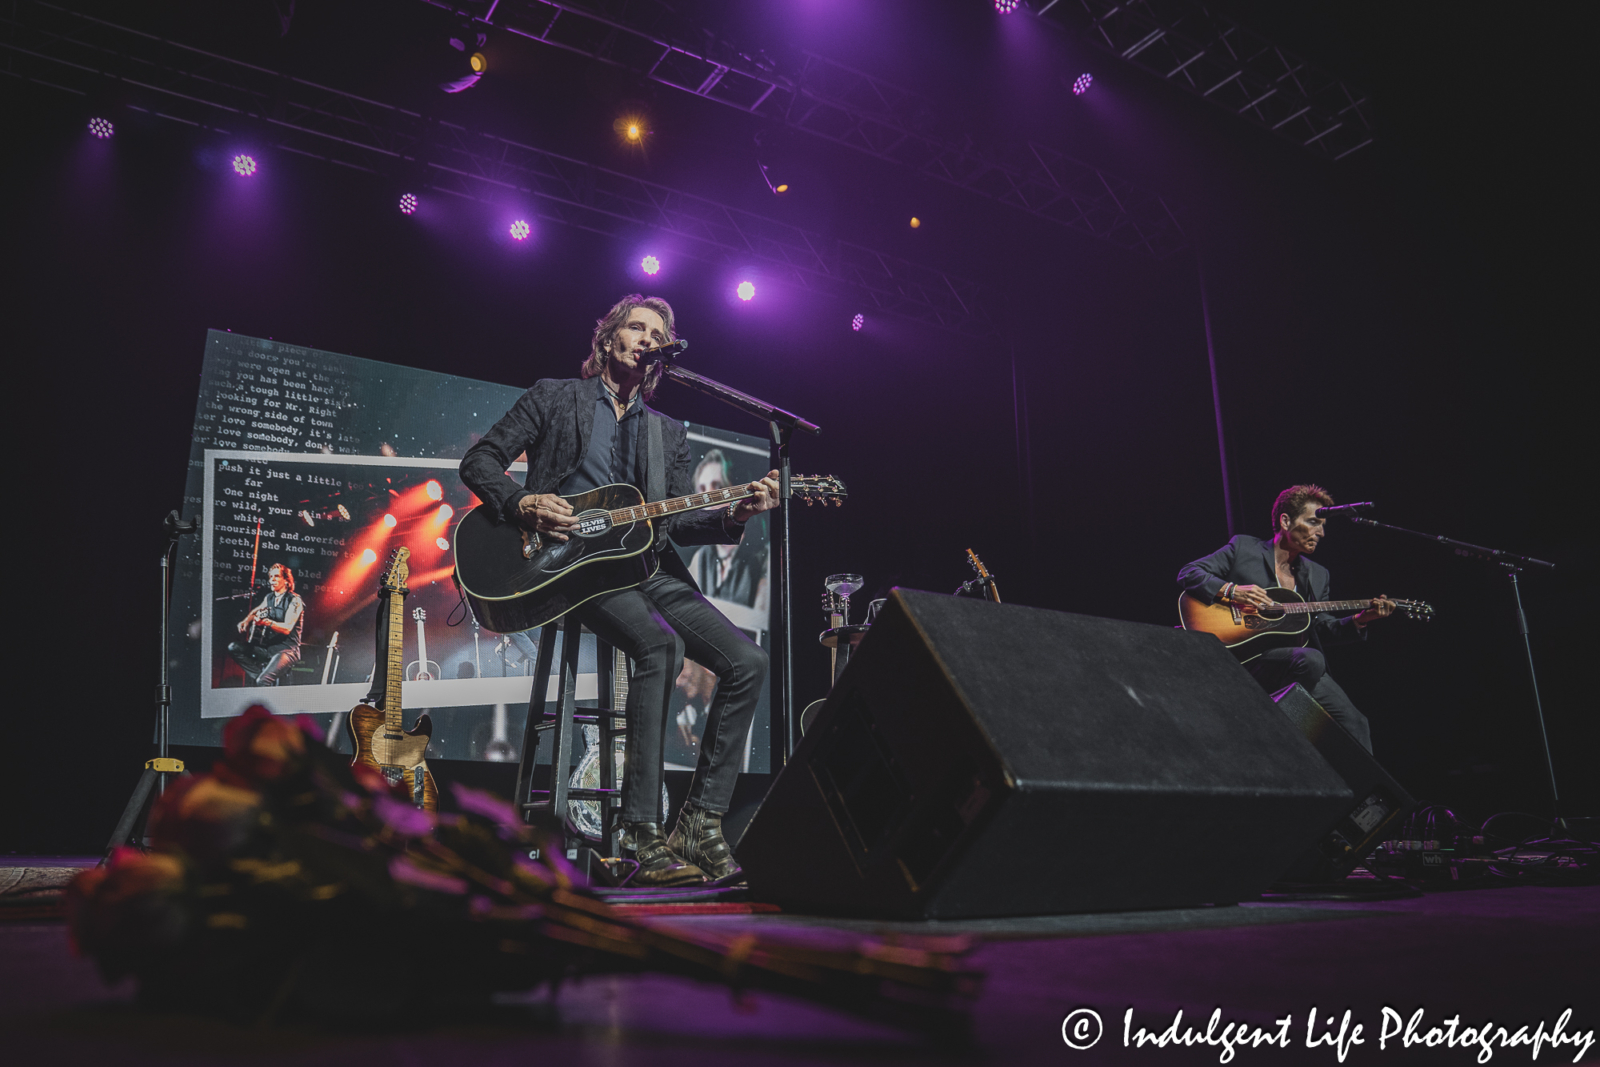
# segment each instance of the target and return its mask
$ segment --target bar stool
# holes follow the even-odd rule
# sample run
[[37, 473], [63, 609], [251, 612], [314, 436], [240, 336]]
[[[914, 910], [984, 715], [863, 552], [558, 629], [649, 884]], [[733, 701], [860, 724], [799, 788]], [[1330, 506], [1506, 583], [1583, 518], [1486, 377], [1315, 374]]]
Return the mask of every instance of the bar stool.
[[[571, 612], [564, 619], [545, 625], [541, 631], [515, 792], [515, 796], [525, 822], [547, 815], [560, 849], [573, 859], [584, 835], [573, 841], [566, 832], [569, 801], [587, 800], [599, 803], [602, 829], [601, 856], [620, 856], [621, 822], [621, 788], [616, 778], [615, 743], [628, 732], [624, 711], [616, 706], [625, 695], [626, 660], [613, 646], [597, 637], [598, 708], [577, 713], [576, 692], [580, 638], [585, 628]], [[594, 724], [599, 740], [600, 788], [575, 787], [570, 784], [575, 728]], [[531, 788], [541, 735], [551, 734], [551, 788], [542, 791]], [[547, 708], [557, 631], [561, 634], [562, 652], [555, 710]]]

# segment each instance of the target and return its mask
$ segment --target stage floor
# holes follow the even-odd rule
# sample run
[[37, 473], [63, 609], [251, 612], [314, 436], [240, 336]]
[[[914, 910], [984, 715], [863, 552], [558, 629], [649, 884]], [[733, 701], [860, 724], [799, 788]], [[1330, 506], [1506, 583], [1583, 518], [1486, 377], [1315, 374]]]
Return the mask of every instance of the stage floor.
[[[1124, 1013], [1132, 1008], [1132, 1033], [1166, 1031], [1179, 1008], [1201, 1034], [1211, 1012], [1277, 1033], [1276, 1019], [1290, 1016], [1289, 1045], [1236, 1049], [1235, 1063], [1340, 1063], [1334, 1046], [1306, 1047], [1308, 1014], [1317, 1011], [1316, 1037], [1338, 1030], [1345, 1011], [1365, 1029], [1343, 1062], [1479, 1063], [1480, 1048], [1377, 1047], [1386, 1005], [1406, 1018], [1422, 1008], [1418, 1034], [1458, 1016], [1460, 1026], [1544, 1024], [1548, 1034], [1568, 1007], [1565, 1038], [1600, 1028], [1594, 959], [1600, 958], [1600, 889], [1520, 887], [1440, 890], [1418, 898], [1366, 903], [1258, 903], [1231, 907], [933, 924], [845, 921], [786, 915], [706, 915], [650, 919], [834, 943], [878, 932], [970, 933], [980, 940], [970, 960], [988, 976], [973, 1015], [971, 1046], [933, 1045], [918, 1037], [813, 1006], [767, 997], [736, 1006], [726, 991], [667, 978], [598, 978], [564, 987], [554, 1005], [544, 992], [475, 1020], [421, 1020], [407, 1033], [329, 1033], [285, 1026], [263, 1031], [135, 1012], [128, 983], [106, 988], [89, 963], [71, 957], [61, 922], [26, 920], [0, 924], [0, 1044], [6, 1062], [156, 1064], [216, 1062], [352, 1065], [428, 1064], [517, 1065], [900, 1063], [1225, 1063], [1221, 1047], [1123, 1047]], [[1063, 1020], [1078, 1008], [1097, 1012], [1104, 1031], [1093, 1048], [1076, 1052], [1063, 1041]], [[1496, 1048], [1490, 1063], [1532, 1063], [1529, 1048]], [[1539, 1063], [1574, 1063], [1577, 1045], [1542, 1049]], [[1583, 1058], [1600, 1062], [1600, 1044]]]

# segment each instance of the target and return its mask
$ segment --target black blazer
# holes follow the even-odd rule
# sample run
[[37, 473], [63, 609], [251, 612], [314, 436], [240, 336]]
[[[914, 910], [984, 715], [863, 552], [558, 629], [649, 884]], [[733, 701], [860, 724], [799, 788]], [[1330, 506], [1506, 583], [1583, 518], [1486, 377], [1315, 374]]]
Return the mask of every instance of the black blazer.
[[[1237, 534], [1226, 545], [1209, 555], [1185, 565], [1178, 574], [1178, 583], [1183, 590], [1208, 604], [1214, 602], [1227, 582], [1256, 585], [1265, 588], [1278, 588], [1273, 541]], [[1296, 557], [1292, 566], [1297, 592], [1306, 601], [1331, 600], [1329, 571], [1304, 555]], [[1365, 639], [1365, 633], [1354, 625], [1352, 616], [1339, 619], [1324, 611], [1315, 616], [1310, 632], [1311, 641], [1320, 649], [1325, 642], [1332, 644]]]
[[[588, 447], [596, 406], [583, 379], [544, 379], [526, 391], [513, 406], [464, 456], [459, 467], [462, 481], [489, 507], [510, 522], [520, 500], [527, 495], [557, 492], [560, 484], [577, 468]], [[742, 540], [742, 527], [728, 520], [725, 509], [687, 511], [655, 520], [662, 569], [694, 586], [693, 580], [678, 553], [669, 549], [662, 537], [681, 545], [732, 544]], [[666, 469], [661, 500], [693, 492], [686, 426], [645, 406], [645, 418], [656, 421], [661, 430]], [[505, 472], [524, 451], [529, 465], [525, 481], [520, 485]], [[645, 444], [646, 426], [639, 427], [640, 483], [650, 485]]]

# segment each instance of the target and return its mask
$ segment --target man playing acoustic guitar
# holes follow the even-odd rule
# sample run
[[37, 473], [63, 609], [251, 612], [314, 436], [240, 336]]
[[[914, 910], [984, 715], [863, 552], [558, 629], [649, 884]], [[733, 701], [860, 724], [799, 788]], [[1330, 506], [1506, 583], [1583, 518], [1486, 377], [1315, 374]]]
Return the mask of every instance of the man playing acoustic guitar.
[[[1297, 592], [1307, 601], [1328, 601], [1329, 571], [1309, 558], [1325, 534], [1325, 519], [1316, 514], [1318, 508], [1333, 506], [1332, 497], [1318, 485], [1294, 485], [1278, 495], [1271, 514], [1275, 536], [1266, 542], [1248, 535], [1237, 535], [1216, 552], [1186, 565], [1178, 574], [1178, 584], [1188, 594], [1207, 604], [1218, 602], [1237, 604], [1248, 613], [1274, 605], [1266, 590], [1277, 587]], [[1275, 647], [1243, 663], [1268, 693], [1299, 682], [1323, 708], [1368, 750], [1372, 749], [1368, 720], [1358, 711], [1341, 688], [1327, 673], [1322, 644], [1365, 639], [1365, 628], [1371, 621], [1391, 615], [1397, 606], [1386, 595], [1372, 599], [1364, 611], [1339, 619], [1325, 612], [1316, 615], [1309, 631], [1310, 647]]]
[[[737, 881], [742, 874], [722, 833], [721, 818], [727, 812], [768, 663], [767, 654], [698, 593], [680, 557], [664, 539], [683, 545], [738, 544], [746, 521], [778, 504], [778, 471], [750, 485], [754, 494], [725, 507], [682, 512], [656, 521], [657, 568], [636, 587], [601, 594], [572, 609], [590, 630], [623, 651], [634, 664], [626, 709], [629, 730], [622, 788], [623, 850], [640, 864], [631, 884], [656, 886]], [[674, 313], [664, 300], [634, 295], [622, 298], [598, 323], [579, 379], [539, 380], [463, 458], [460, 476], [487, 507], [546, 538], [564, 543], [577, 522], [566, 498], [611, 484], [634, 484], [650, 502], [692, 492], [686, 427], [645, 406], [663, 375], [662, 363], [648, 363], [646, 352], [674, 340]], [[686, 654], [714, 672], [719, 682], [708, 711], [700, 755], [687, 800], [669, 841], [660, 823], [664, 741], [670, 698]], [[525, 486], [505, 472], [523, 451], [529, 464]]]

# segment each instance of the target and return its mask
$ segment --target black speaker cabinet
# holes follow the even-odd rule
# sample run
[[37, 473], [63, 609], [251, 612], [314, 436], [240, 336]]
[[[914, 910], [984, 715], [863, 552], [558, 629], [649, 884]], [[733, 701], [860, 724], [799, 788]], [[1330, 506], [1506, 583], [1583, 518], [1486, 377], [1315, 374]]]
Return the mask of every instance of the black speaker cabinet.
[[736, 849], [756, 897], [788, 908], [887, 918], [951, 918], [1153, 908], [1240, 900], [1261, 892], [1355, 804], [1351, 789], [1212, 635], [909, 590], [895, 590], [795, 753], [778, 776]]
[[1320, 882], [1345, 878], [1380, 842], [1398, 836], [1400, 828], [1416, 802], [1396, 780], [1297, 683], [1272, 695], [1273, 700], [1352, 790], [1353, 804], [1328, 826], [1317, 842], [1282, 873], [1285, 881]]

